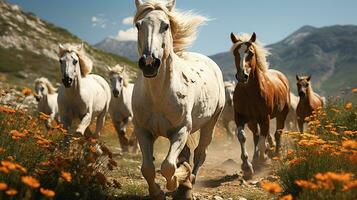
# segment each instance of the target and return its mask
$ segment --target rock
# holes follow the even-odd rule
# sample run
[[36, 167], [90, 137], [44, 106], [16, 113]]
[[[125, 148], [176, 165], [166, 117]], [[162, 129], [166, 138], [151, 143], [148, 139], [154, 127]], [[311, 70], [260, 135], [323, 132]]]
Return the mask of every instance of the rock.
[[238, 197], [238, 200], [248, 200], [246, 198], [242, 197]]
[[225, 200], [221, 197], [216, 195], [214, 197], [213, 195], [213, 200]]

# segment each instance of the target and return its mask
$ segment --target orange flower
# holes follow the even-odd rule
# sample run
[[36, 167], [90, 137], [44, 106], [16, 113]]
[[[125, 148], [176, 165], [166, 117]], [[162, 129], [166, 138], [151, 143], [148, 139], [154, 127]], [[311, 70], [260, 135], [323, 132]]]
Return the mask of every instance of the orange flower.
[[7, 185], [6, 183], [0, 182], [0, 191], [6, 190], [8, 186]]
[[271, 193], [278, 193], [282, 192], [282, 190], [281, 186], [277, 183], [267, 181], [263, 181], [260, 183], [262, 188], [267, 191]]
[[18, 191], [14, 189], [10, 189], [5, 192], [8, 196], [13, 196], [17, 194], [18, 192]]
[[348, 191], [348, 190], [357, 188], [357, 180], [356, 180], [349, 182], [345, 184], [344, 185], [342, 189], [342, 191]]
[[277, 156], [276, 156], [271, 159], [275, 161], [277, 161], [281, 159]]
[[72, 178], [71, 174], [68, 172], [66, 172], [62, 171], [61, 174], [61, 176], [65, 181], [70, 182], [71, 182]]
[[10, 133], [12, 137], [12, 139], [17, 140], [21, 139], [22, 138], [26, 137], [26, 132], [24, 132], [22, 133], [16, 130], [11, 130]]
[[4, 167], [5, 167], [10, 170], [16, 170], [16, 165], [13, 163], [9, 161], [4, 160], [0, 162], [2, 163], [0, 164]]
[[288, 163], [290, 166], [298, 164], [303, 161], [306, 161], [306, 158], [302, 157], [298, 158], [295, 158], [289, 161]]
[[22, 176], [21, 179], [22, 182], [32, 188], [36, 188], [40, 187], [40, 185], [39, 181], [31, 176]]
[[40, 191], [44, 196], [49, 197], [54, 197], [55, 196], [55, 192], [53, 190], [42, 188], [40, 188]]
[[341, 173], [328, 172], [324, 173], [317, 173], [315, 176], [316, 179], [322, 181], [328, 181], [330, 180], [340, 182], [347, 182], [351, 180], [353, 176], [353, 174], [351, 173]]
[[13, 109], [8, 107], [2, 106], [0, 106], [0, 112], [2, 112], [10, 114], [10, 113], [14, 113], [17, 111]]
[[353, 88], [352, 91], [353, 93], [357, 93], [357, 88]]
[[4, 153], [6, 150], [4, 148], [0, 147], [0, 154]]
[[353, 140], [344, 140], [346, 141], [342, 141], [342, 146], [345, 148], [352, 149], [356, 149], [357, 147], [357, 141]]
[[353, 108], [353, 104], [350, 102], [349, 102], [345, 104], [345, 109], [350, 110]]
[[2, 166], [0, 166], [0, 172], [7, 174], [11, 171], [7, 168]]
[[39, 118], [42, 120], [47, 120], [51, 117], [50, 116], [42, 112], [39, 113]]
[[289, 195], [282, 196], [279, 200], [293, 200], [293, 196], [291, 194], [287, 194]]
[[89, 149], [92, 153], [96, 153], [97, 151], [95, 147], [91, 146]]
[[318, 185], [317, 185], [314, 183], [304, 180], [296, 180], [295, 182], [298, 186], [309, 189], [318, 189]]
[[28, 96], [32, 94], [32, 90], [28, 88], [24, 88], [22, 91], [22, 94], [26, 96]]

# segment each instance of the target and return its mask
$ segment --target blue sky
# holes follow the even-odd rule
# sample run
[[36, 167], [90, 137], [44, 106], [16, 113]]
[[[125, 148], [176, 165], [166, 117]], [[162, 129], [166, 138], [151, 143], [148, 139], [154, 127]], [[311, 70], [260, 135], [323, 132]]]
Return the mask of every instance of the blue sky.
[[[208, 24], [200, 28], [199, 37], [190, 50], [210, 55], [221, 52], [226, 51], [230, 48], [230, 41], [229, 36], [230, 32], [256, 32], [258, 37], [263, 43], [268, 44], [278, 42], [299, 28], [304, 25], [310, 25], [318, 27], [340, 24], [357, 24], [357, 1], [349, 0], [300, 0], [296, 1], [288, 0], [206, 0], [177, 0], [177, 8], [184, 10], [190, 9], [195, 11], [212, 19]], [[108, 36], [117, 37], [119, 31], [122, 30], [121, 39], [130, 39], [130, 29], [133, 25], [123, 23], [123, 19], [133, 15], [135, 11], [134, 0], [19, 0], [7, 0], [10, 2], [20, 5], [24, 10], [32, 12], [44, 19], [57, 25], [67, 29], [81, 38], [92, 44], [96, 43]]]

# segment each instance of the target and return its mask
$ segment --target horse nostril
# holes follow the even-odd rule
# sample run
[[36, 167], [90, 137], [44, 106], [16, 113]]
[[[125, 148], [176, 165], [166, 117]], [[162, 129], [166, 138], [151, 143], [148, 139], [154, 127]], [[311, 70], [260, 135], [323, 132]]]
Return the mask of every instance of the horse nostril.
[[249, 77], [247, 74], [244, 74], [244, 78], [246, 81]]

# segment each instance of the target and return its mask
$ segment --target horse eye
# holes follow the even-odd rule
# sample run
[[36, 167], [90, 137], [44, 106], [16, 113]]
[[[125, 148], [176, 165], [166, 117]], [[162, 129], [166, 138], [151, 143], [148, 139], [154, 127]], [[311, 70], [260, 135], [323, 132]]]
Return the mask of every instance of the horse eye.
[[77, 60], [73, 60], [73, 65], [75, 65], [79, 62]]
[[41, 87], [40, 90], [43, 91], [44, 91], [44, 87]]
[[169, 28], [169, 24], [164, 23], [162, 26], [163, 31], [167, 31]]
[[63, 60], [59, 59], [60, 64], [62, 64]]

